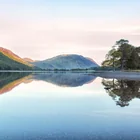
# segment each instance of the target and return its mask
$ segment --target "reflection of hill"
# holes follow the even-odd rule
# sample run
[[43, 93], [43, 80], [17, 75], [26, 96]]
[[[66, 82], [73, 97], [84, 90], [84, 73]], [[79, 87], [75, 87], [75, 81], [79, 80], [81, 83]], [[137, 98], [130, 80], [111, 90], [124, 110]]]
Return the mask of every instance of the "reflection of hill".
[[11, 90], [17, 86], [21, 83], [25, 81], [27, 78], [28, 80], [28, 77], [29, 73], [0, 73], [0, 94], [2, 94]]
[[115, 99], [116, 104], [122, 107], [127, 106], [128, 106], [130, 101], [135, 98], [140, 98], [140, 81], [136, 80], [119, 80], [121, 79], [117, 80], [119, 79], [115, 80], [117, 79], [107, 80], [103, 79], [103, 81], [102, 82], [105, 87], [105, 88], [107, 92], [112, 98], [114, 101]]
[[96, 77], [91, 75], [80, 73], [71, 73], [65, 72], [67, 73], [62, 73], [58, 72], [60, 73], [49, 73], [35, 74], [34, 73], [33, 78], [37, 80], [41, 80], [54, 84], [59, 86], [74, 87], [81, 86], [94, 80]]
[[26, 73], [18, 73], [14, 72], [16, 73], [0, 73], [0, 94], [6, 93], [6, 92], [10, 91], [17, 86], [22, 83], [27, 83], [27, 84], [33, 81], [34, 80], [40, 80], [44, 81], [60, 86], [72, 87], [81, 86], [84, 84], [86, 84], [94, 80], [97, 77], [95, 77], [91, 75], [79, 73], [36, 73], [32, 74]]

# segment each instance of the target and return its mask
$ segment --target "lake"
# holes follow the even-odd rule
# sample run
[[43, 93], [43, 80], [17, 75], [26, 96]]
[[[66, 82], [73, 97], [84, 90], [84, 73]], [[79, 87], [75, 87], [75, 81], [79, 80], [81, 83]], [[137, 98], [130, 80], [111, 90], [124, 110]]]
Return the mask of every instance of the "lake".
[[91, 73], [80, 73], [60, 72], [52, 73], [54, 72], [46, 73], [0, 73], [0, 140], [139, 140], [140, 138], [140, 79], [111, 79], [113, 78], [108, 79], [99, 77]]

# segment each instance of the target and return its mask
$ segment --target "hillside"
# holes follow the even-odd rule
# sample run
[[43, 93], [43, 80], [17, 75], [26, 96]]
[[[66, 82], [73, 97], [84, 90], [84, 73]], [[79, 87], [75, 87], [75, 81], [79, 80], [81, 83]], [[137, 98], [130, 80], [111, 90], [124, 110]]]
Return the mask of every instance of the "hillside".
[[40, 69], [47, 70], [64, 70], [81, 69], [86, 69], [99, 67], [97, 63], [93, 60], [89, 58], [84, 57], [80, 55], [73, 54], [67, 55], [61, 55], [48, 59], [41, 61], [35, 61], [29, 58], [22, 58], [15, 54], [11, 51], [7, 49], [0, 47], [0, 70], [36, 70], [42, 70]]
[[88, 58], [82, 56], [80, 55], [72, 54], [70, 55], [61, 55], [48, 59], [47, 59], [43, 61], [38, 61], [31, 63], [34, 65], [43, 69], [85, 69], [99, 67], [94, 61]]
[[1, 53], [11, 59], [20, 63], [24, 64], [25, 65], [32, 66], [32, 65], [17, 55], [11, 51], [5, 48], [1, 47], [0, 48], [0, 53]]
[[8, 57], [2, 53], [0, 51], [0, 70], [31, 70], [32, 68], [32, 67], [21, 63], [12, 59]]
[[28, 63], [34, 62], [35, 61], [29, 58], [24, 58], [22, 59]]

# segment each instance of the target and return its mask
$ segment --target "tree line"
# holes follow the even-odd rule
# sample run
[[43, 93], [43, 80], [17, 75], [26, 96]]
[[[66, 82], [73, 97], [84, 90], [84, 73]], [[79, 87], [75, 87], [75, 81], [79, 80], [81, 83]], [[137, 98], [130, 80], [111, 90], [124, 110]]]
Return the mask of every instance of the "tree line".
[[134, 45], [129, 44], [129, 41], [124, 39], [122, 39], [118, 41], [117, 40], [114, 46], [112, 48], [107, 54], [105, 59], [102, 63], [102, 67], [104, 68], [117, 69], [123, 70], [136, 69], [140, 69], [140, 47], [132, 46]]

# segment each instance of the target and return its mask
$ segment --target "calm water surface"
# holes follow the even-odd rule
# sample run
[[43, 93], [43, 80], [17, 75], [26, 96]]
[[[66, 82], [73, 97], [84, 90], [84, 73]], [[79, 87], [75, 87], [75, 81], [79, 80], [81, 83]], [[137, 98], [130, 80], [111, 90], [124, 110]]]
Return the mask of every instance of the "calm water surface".
[[45, 73], [39, 74], [17, 73], [0, 73], [0, 140], [140, 140], [140, 80], [104, 79], [91, 74], [77, 73]]

